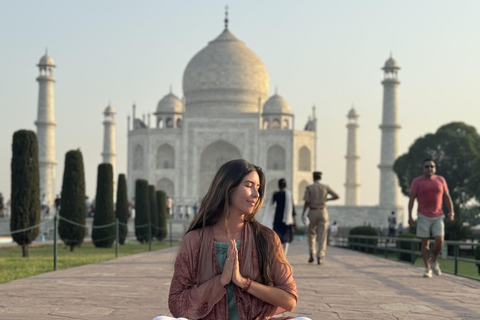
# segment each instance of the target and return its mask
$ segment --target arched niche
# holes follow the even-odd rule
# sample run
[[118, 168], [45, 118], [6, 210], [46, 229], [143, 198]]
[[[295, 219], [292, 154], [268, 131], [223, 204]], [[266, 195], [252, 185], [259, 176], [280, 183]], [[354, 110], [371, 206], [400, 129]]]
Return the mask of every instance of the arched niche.
[[206, 147], [201, 154], [200, 159], [200, 166], [198, 190], [198, 195], [201, 199], [207, 192], [213, 178], [218, 169], [226, 162], [235, 159], [241, 159], [242, 157], [240, 151], [233, 145], [220, 139], [219, 141], [213, 143]]
[[309, 149], [307, 147], [303, 146], [299, 151], [299, 162], [298, 160], [299, 165], [298, 170], [301, 171], [311, 171], [311, 153]]
[[174, 148], [170, 145], [166, 143], [158, 147], [156, 157], [156, 168], [159, 169], [174, 169], [175, 167], [175, 152]]
[[286, 153], [284, 148], [278, 145], [274, 145], [269, 148], [267, 152], [267, 169], [270, 170], [285, 170]]
[[277, 129], [281, 128], [280, 120], [276, 119], [275, 118], [272, 122], [271, 127], [273, 129]]
[[134, 147], [133, 158], [133, 169], [136, 170], [143, 170], [144, 166], [144, 151], [142, 146], [141, 145], [137, 145]]

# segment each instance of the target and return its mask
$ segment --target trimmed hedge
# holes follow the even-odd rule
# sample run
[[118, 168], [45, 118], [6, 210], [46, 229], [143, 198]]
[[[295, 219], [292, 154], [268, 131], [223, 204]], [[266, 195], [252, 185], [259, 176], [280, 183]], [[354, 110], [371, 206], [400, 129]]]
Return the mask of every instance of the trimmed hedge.
[[158, 220], [158, 216], [157, 201], [155, 192], [155, 188], [153, 185], [149, 185], [149, 190], [150, 214], [150, 220], [152, 225], [151, 226], [152, 238], [157, 236], [158, 231], [159, 233]]
[[[40, 201], [39, 178], [38, 147], [37, 137], [34, 131], [20, 130], [13, 134], [12, 151], [11, 174], [11, 207], [10, 230], [13, 231], [29, 228], [40, 223]], [[12, 234], [12, 238], [18, 245], [22, 246], [22, 253], [23, 257], [28, 257], [28, 245], [39, 235], [39, 226], [27, 231]]]
[[150, 223], [150, 212], [149, 189], [147, 180], [137, 179], [135, 186], [136, 186], [135, 193], [135, 232], [137, 240], [142, 243], [148, 242], [149, 238], [148, 230], [149, 232], [148, 226], [143, 226]]
[[118, 179], [117, 193], [116, 202], [116, 207], [115, 214], [116, 212], [116, 217], [119, 221], [119, 242], [122, 246], [125, 242], [125, 240], [128, 233], [128, 229], [127, 225], [129, 216], [128, 205], [127, 187], [126, 182], [125, 174], [119, 174]]
[[70, 247], [71, 253], [75, 246], [80, 246], [83, 242], [86, 231], [85, 225], [86, 221], [85, 201], [86, 197], [85, 190], [85, 179], [83, 157], [80, 150], [72, 150], [66, 153], [61, 195], [61, 199], [60, 216], [84, 226], [75, 225], [69, 222], [60, 219], [58, 227], [58, 233], [65, 245]]
[[375, 251], [374, 247], [370, 248], [365, 247], [362, 245], [377, 246], [378, 240], [376, 239], [361, 239], [350, 237], [351, 236], [361, 235], [366, 236], [378, 236], [378, 232], [375, 228], [368, 226], [359, 226], [350, 230], [348, 240], [350, 248], [358, 251], [370, 253], [374, 253]]
[[166, 194], [164, 191], [160, 190], [156, 192], [157, 203], [158, 215], [158, 223], [159, 229], [157, 235], [156, 234], [157, 239], [161, 241], [167, 237], [167, 215], [166, 198]]
[[[399, 255], [399, 260], [409, 262], [414, 263], [417, 257], [415, 254], [400, 252]], [[408, 250], [411, 251], [412, 247], [412, 243], [409, 241], [403, 241], [397, 240], [397, 247], [404, 250]], [[404, 233], [400, 235], [399, 234], [398, 238], [406, 238], [410, 239], [417, 238], [415, 234], [409, 233]], [[421, 243], [417, 243], [413, 242], [413, 247], [415, 251], [419, 250], [420, 244]]]
[[[115, 224], [107, 227], [101, 227], [115, 222], [115, 217], [113, 205], [113, 166], [109, 163], [103, 163], [98, 166], [97, 184], [97, 188], [95, 202], [95, 212], [93, 221], [92, 236], [92, 241], [97, 248], [111, 248], [115, 240]], [[98, 226], [102, 228], [94, 228]]]

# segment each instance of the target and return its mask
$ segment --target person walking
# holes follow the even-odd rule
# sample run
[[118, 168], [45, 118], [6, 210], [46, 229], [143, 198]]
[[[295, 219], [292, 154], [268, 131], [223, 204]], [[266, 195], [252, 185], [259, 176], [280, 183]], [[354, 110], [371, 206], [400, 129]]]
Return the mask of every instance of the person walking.
[[[320, 183], [322, 172], [313, 172], [313, 176], [314, 184], [307, 186], [304, 197], [305, 202], [302, 215], [302, 220], [308, 228], [308, 238], [309, 252], [310, 256], [308, 262], [311, 263], [314, 261], [315, 254], [317, 258], [317, 264], [322, 264], [325, 255], [328, 229], [328, 222], [327, 201], [339, 199], [339, 195], [335, 192], [327, 185]], [[307, 223], [305, 214], [307, 209], [309, 209], [308, 218], [309, 223]], [[317, 251], [316, 244], [318, 238], [318, 249]]]
[[[388, 235], [389, 238], [394, 238], [396, 235], [396, 220], [395, 213], [396, 212], [392, 211], [390, 216], [388, 216], [388, 226], [389, 230]], [[387, 240], [387, 244], [389, 241], [390, 240]], [[393, 244], [393, 239], [392, 242]]]
[[268, 203], [262, 220], [262, 224], [274, 230], [280, 239], [285, 255], [287, 255], [289, 245], [293, 240], [293, 228], [297, 229], [295, 219], [296, 214], [291, 193], [287, 188], [286, 180], [282, 178], [278, 182], [279, 191], [274, 193]]
[[59, 214], [60, 209], [61, 205], [61, 199], [59, 194], [57, 194], [54, 203], [56, 211], [56, 214]]
[[331, 238], [336, 236], [338, 233], [338, 226], [336, 221], [334, 221], [332, 225], [330, 225], [328, 230], [327, 245], [330, 245], [331, 241]]
[[[434, 161], [430, 159], [425, 159], [423, 163], [423, 176], [418, 177], [413, 180], [410, 189], [410, 197], [408, 207], [409, 218], [408, 222], [410, 226], [414, 226], [414, 221], [412, 217], [412, 210], [416, 198], [417, 200], [417, 210], [418, 214], [416, 232], [417, 237], [421, 238], [421, 252], [426, 268], [423, 277], [432, 278], [432, 270], [435, 275], [441, 276], [441, 271], [437, 259], [443, 247], [444, 239], [444, 220], [445, 216], [442, 210], [442, 203], [444, 202], [448, 210], [447, 221], [453, 221], [454, 217], [454, 209], [452, 200], [450, 196], [446, 182], [442, 176], [436, 175], [436, 169]], [[430, 237], [433, 236], [435, 240], [433, 248], [433, 255], [430, 259]]]

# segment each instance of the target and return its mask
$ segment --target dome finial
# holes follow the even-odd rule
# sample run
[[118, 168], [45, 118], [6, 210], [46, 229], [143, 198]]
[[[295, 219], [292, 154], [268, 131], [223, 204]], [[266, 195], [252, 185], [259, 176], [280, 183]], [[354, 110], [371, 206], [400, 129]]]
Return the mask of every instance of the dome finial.
[[170, 84], [169, 89], [170, 92], [168, 93], [172, 94], [172, 84]]
[[390, 50], [390, 58], [393, 58], [392, 50]]
[[276, 84], [275, 89], [275, 95], [279, 94], [278, 93], [278, 87]]
[[225, 25], [225, 29], [228, 29], [228, 21], [229, 23], [228, 16], [228, 5], [226, 5], [225, 8], [225, 20], [224, 18]]

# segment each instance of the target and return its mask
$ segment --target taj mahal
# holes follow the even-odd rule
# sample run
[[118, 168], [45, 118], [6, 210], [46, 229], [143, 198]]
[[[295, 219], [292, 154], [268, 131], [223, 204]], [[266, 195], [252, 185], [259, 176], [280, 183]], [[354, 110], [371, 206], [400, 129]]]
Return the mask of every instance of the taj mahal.
[[[243, 158], [262, 167], [266, 176], [266, 195], [267, 199], [277, 188], [278, 180], [284, 177], [292, 193], [294, 203], [300, 213], [306, 186], [312, 183], [312, 173], [317, 162], [317, 120], [314, 106], [310, 117], [302, 128], [295, 128], [295, 115], [288, 102], [277, 92], [270, 96], [270, 80], [268, 71], [261, 59], [229, 30], [226, 17], [224, 30], [189, 60], [183, 74], [183, 96], [177, 96], [171, 90], [161, 98], [150, 114], [137, 117], [136, 106], [132, 106], [132, 117], [128, 117], [127, 185], [129, 199], [134, 199], [136, 179], [145, 179], [158, 190], [163, 190], [174, 199], [176, 205], [190, 207], [200, 202], [218, 168], [228, 160]], [[391, 56], [384, 64], [382, 124], [381, 123], [380, 189], [379, 206], [361, 206], [359, 196], [360, 184], [358, 166], [359, 156], [357, 146], [358, 112], [352, 107], [347, 113], [347, 140], [345, 192], [345, 205], [329, 206], [330, 220], [337, 220], [341, 226], [355, 226], [367, 223], [376, 226], [385, 221], [390, 211], [395, 211], [400, 222], [403, 217], [403, 209], [400, 204], [400, 192], [392, 166], [398, 154], [398, 134], [400, 127], [398, 120], [398, 64]], [[39, 142], [40, 178], [41, 188], [49, 203], [53, 202], [54, 169], [56, 165], [55, 152], [53, 83], [57, 80], [53, 76], [54, 60], [46, 54], [40, 61], [38, 116], [36, 123]], [[115, 110], [109, 105], [103, 112], [105, 117], [102, 162], [111, 163], [115, 169]]]

